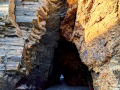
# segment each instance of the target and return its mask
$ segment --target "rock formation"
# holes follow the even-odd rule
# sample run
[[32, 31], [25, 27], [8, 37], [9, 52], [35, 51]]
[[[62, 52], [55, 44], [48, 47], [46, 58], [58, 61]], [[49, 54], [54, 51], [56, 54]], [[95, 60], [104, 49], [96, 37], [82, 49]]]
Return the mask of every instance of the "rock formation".
[[71, 38], [70, 38], [72, 35], [74, 28], [76, 16], [77, 10], [78, 5], [77, 0], [75, 1], [71, 1], [73, 0], [69, 1], [69, 0], [67, 2], [66, 0], [67, 11], [65, 16], [61, 24], [61, 32], [62, 36], [64, 36], [67, 41], [70, 41]]
[[58, 47], [55, 49], [55, 53], [53, 61], [53, 68], [52, 73], [49, 78], [46, 85], [46, 88], [50, 86], [52, 86], [58, 83], [60, 78], [61, 74], [64, 76], [64, 80], [71, 86], [87, 86], [89, 85], [92, 89], [92, 80], [90, 72], [88, 70], [87, 66], [82, 63], [79, 57], [79, 55], [77, 51], [76, 46], [70, 42], [66, 41], [63, 37], [63, 41], [61, 38], [58, 43]]
[[22, 54], [24, 45], [25, 35], [29, 32], [26, 30], [21, 30], [22, 34], [23, 32], [23, 37], [21, 38], [17, 36], [17, 33], [16, 28], [12, 23], [10, 20], [9, 16], [8, 15], [9, 8], [9, 4], [8, 0], [1, 0], [0, 3], [0, 90], [7, 90], [9, 87], [9, 90], [10, 90], [14, 89], [16, 84], [20, 79], [25, 70], [25, 66], [24, 68], [21, 63], [22, 63]]
[[[1, 90], [6, 90], [6, 88], [8, 85], [8, 83], [11, 84], [11, 87], [8, 88], [11, 88], [12, 86], [16, 86], [15, 85], [20, 78], [23, 73], [22, 73], [24, 69], [24, 68], [19, 67], [21, 66], [22, 50], [23, 52], [24, 42], [23, 44], [24, 40], [25, 39], [17, 37], [15, 28], [10, 21], [7, 16], [5, 17], [4, 18], [0, 20], [0, 30], [1, 28], [0, 33], [0, 79], [1, 77], [0, 82], [3, 85], [1, 86], [0, 87]], [[5, 83], [3, 80], [3, 79], [6, 81]], [[6, 85], [5, 88], [4, 86], [5, 85]], [[4, 89], [2, 89], [3, 87], [4, 87]], [[20, 73], [22, 74], [19, 74]]]
[[[22, 80], [26, 80], [27, 86], [34, 85], [36, 90], [43, 90], [48, 87], [56, 84], [59, 80], [61, 74], [63, 74], [66, 82], [70, 85], [88, 85], [92, 88], [92, 80], [88, 79], [90, 75], [90, 70], [93, 78], [93, 85], [95, 90], [118, 90], [119, 88], [120, 74], [119, 76], [120, 42], [120, 29], [119, 31], [120, 24], [119, 17], [120, 19], [119, 10], [119, 4], [120, 6], [119, 0], [58, 0], [0, 0], [0, 52], [0, 90], [6, 90], [6, 87], [8, 87], [12, 90], [16, 84], [16, 82], [18, 86]], [[31, 81], [33, 83], [27, 83]], [[79, 83], [82, 81], [84, 83]]]
[[[51, 1], [47, 0], [49, 1], [41, 1], [41, 5], [42, 5], [40, 9], [38, 9], [37, 18], [37, 20], [33, 20], [33, 29], [28, 36], [28, 38], [25, 44], [26, 55], [29, 57], [26, 63], [27, 68], [30, 72], [31, 71], [29, 76], [28, 76], [30, 80], [32, 79], [36, 81], [33, 84], [35, 85], [36, 89], [40, 89], [40, 90], [44, 88], [48, 78], [50, 75], [52, 71], [52, 66], [54, 55], [54, 51], [57, 46], [57, 40], [59, 40], [59, 27], [61, 23], [61, 17], [65, 16], [64, 15], [64, 12], [61, 11], [65, 11], [65, 8], [64, 1], [59, 0], [54, 2], [55, 1]], [[31, 68], [30, 66], [31, 64]], [[33, 49], [34, 48], [36, 49]], [[27, 60], [27, 57], [26, 58]]]
[[[19, 86], [20, 84], [25, 83], [29, 86], [32, 85], [33, 87], [34, 85], [36, 90], [42, 90], [46, 87], [48, 87], [52, 85], [51, 83], [50, 85], [51, 80], [53, 80], [53, 85], [57, 83], [59, 80], [61, 74], [65, 75], [65, 80], [71, 85], [88, 85], [87, 79], [87, 75], [83, 76], [82, 72], [86, 74], [88, 73], [87, 65], [86, 67], [85, 65], [86, 69], [81, 66], [84, 66], [80, 60], [79, 59], [78, 55], [73, 53], [74, 49], [74, 46], [72, 52], [72, 48], [70, 52], [65, 47], [67, 44], [61, 48], [60, 44], [58, 47], [58, 41], [60, 40], [59, 29], [62, 20], [64, 20], [65, 21], [61, 24], [64, 26], [64, 30], [62, 34], [64, 33], [66, 26], [63, 25], [67, 23], [70, 24], [70, 28], [68, 30], [68, 35], [71, 34], [72, 36], [73, 29], [74, 27], [77, 8], [77, 1], [75, 1], [75, 3], [71, 1], [69, 3], [71, 4], [65, 4], [65, 2], [60, 0], [54, 1], [39, 1], [35, 0], [34, 2], [26, 2], [26, 0], [20, 2], [20, 0], [10, 0], [8, 1], [10, 2], [6, 4], [10, 7], [9, 8], [7, 7], [8, 10], [6, 16], [7, 15], [9, 10], [9, 17], [7, 16], [2, 17], [1, 21], [1, 37], [0, 41], [2, 41], [3, 41], [3, 43], [1, 42], [1, 63], [1, 81], [2, 85], [5, 84], [4, 86], [1, 86], [1, 90], [6, 90], [6, 85], [11, 90], [15, 88], [15, 85]], [[72, 61], [68, 61], [72, 58], [72, 60], [79, 60], [74, 62], [76, 63], [79, 62], [77, 68], [75, 69], [74, 65], [70, 64], [71, 65], [68, 64], [73, 62]], [[66, 70], [66, 65], [64, 65], [64, 63], [68, 63], [67, 65], [68, 65], [67, 70], [71, 68], [72, 71], [68, 71], [70, 75], [67, 75]], [[54, 77], [55, 75], [56, 70], [58, 73], [59, 71], [58, 76], [51, 78], [52, 74]], [[85, 70], [85, 72], [81, 71], [76, 71], [76, 69], [78, 69], [81, 68], [80, 70]], [[69, 78], [73, 77], [73, 84], [71, 79], [69, 80], [68, 80], [68, 76]], [[67, 16], [71, 20], [71, 24], [68, 19], [67, 21]], [[66, 15], [66, 5], [68, 9], [69, 8]], [[70, 36], [66, 38], [66, 40], [70, 40]], [[59, 62], [60, 59], [61, 61], [63, 61], [58, 64], [54, 62]], [[59, 50], [63, 51], [60, 56]], [[55, 52], [55, 50], [57, 47], [59, 51]], [[59, 60], [57, 56], [57, 58], [56, 59], [56, 55], [59, 56]], [[71, 58], [67, 58], [70, 54]], [[4, 57], [3, 54], [3, 50], [5, 53]], [[84, 81], [84, 84], [79, 82]], [[59, 64], [60, 64], [63, 65], [59, 67]], [[76, 72], [77, 76], [74, 76]], [[66, 17], [63, 19], [64, 15]], [[72, 7], [72, 10], [69, 9]], [[1, 5], [3, 6], [3, 2]], [[75, 51], [75, 53], [77, 53], [77, 51]], [[4, 68], [6, 70], [2, 70]], [[78, 81], [77, 77], [79, 77]], [[34, 8], [30, 8], [33, 7], [34, 5]], [[24, 18], [24, 20], [21, 19]], [[1, 1], [4, 2], [6, 1]], [[70, 15], [68, 14], [71, 13]], [[79, 66], [80, 63], [80, 68]]]
[[93, 78], [94, 89], [97, 90], [115, 90], [119, 89], [119, 56], [120, 52], [119, 50], [120, 44], [119, 40], [120, 41], [119, 18], [119, 0], [108, 1], [106, 0], [105, 1], [101, 0], [102, 1], [94, 0], [87, 0], [89, 1], [83, 0], [79, 0], [78, 2], [78, 6], [74, 30], [73, 31], [71, 37], [70, 37], [72, 42], [75, 43], [75, 44], [77, 48], [81, 59], [89, 68], [89, 70], [93, 70], [92, 74]]

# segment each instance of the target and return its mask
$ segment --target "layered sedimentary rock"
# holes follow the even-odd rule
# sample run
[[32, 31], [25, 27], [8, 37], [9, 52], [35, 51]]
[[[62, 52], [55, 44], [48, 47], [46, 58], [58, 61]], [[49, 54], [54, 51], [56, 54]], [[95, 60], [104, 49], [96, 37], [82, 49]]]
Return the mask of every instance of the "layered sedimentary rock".
[[[54, 67], [54, 51], [58, 46], [59, 34], [59, 28], [62, 20], [66, 12], [66, 9], [65, 2], [61, 0], [53, 1], [54, 0], [48, 1], [39, 1], [35, 0], [31, 1], [27, 0], [9, 0], [9, 4], [7, 7], [7, 12], [9, 12], [9, 18], [7, 17], [3, 18], [3, 16], [0, 22], [1, 30], [0, 34], [1, 38], [1, 52], [5, 52], [5, 55], [2, 53], [4, 56], [1, 57], [1, 69], [5, 68], [6, 72], [4, 74], [4, 69], [1, 73], [1, 79], [5, 79], [0, 81], [3, 83], [1, 84], [6, 83], [6, 85], [10, 86], [10, 89], [13, 89], [15, 85], [19, 80], [21, 78], [21, 74], [26, 74], [22, 76], [22, 78], [26, 78], [28, 82], [32, 82], [27, 84], [30, 86], [31, 84], [35, 86], [35, 89], [43, 90], [45, 86], [45, 84], [48, 80], [48, 78], [51, 74]], [[68, 23], [68, 27], [70, 25], [70, 28], [68, 28], [68, 35], [70, 30], [71, 36], [74, 26], [75, 16], [77, 9], [77, 1], [74, 2], [70, 1], [66, 1], [70, 3], [66, 5], [69, 9], [67, 13], [71, 13], [70, 15], [66, 15], [63, 24]], [[68, 61], [65, 61], [65, 56], [72, 55], [74, 56], [73, 52], [69, 53], [70, 52], [64, 51], [68, 53], [63, 55], [60, 58], [64, 55], [64, 59], [61, 59], [64, 62], [69, 63], [70, 58], [67, 58]], [[65, 73], [64, 74], [65, 78], [68, 83], [70, 83], [73, 81], [69, 81]], [[82, 80], [81, 77], [79, 82], [75, 82], [75, 85], [83, 85], [81, 84], [77, 84]], [[7, 86], [3, 85], [5, 86], [1, 86], [1, 89], [5, 90]], [[71, 20], [71, 24], [67, 21], [67, 16]], [[61, 73], [59, 73], [57, 80], [59, 80]], [[74, 72], [75, 70], [71, 71], [73, 72], [70, 71], [70, 73]], [[74, 76], [72, 74], [69, 78]], [[67, 26], [64, 26], [64, 31], [66, 27]], [[67, 37], [66, 39], [70, 39], [71, 38]], [[70, 68], [75, 68], [73, 67], [67, 67]], [[72, 6], [72, 10], [70, 10], [70, 9]], [[31, 28], [31, 24], [32, 26], [34, 28]], [[85, 80], [85, 84], [87, 83]], [[73, 79], [76, 80], [77, 78]], [[25, 71], [25, 73], [22, 72]], [[9, 5], [9, 10], [8, 8]], [[71, 15], [74, 14], [73, 16]], [[77, 59], [79, 58], [78, 56]]]
[[[59, 27], [61, 23], [61, 20], [66, 12], [65, 11], [65, 6], [64, 1], [59, 0], [57, 1], [41, 1], [33, 0], [35, 1], [23, 0], [9, 0], [9, 9], [7, 9], [7, 12], [9, 12], [9, 19], [7, 19], [9, 23], [12, 28], [10, 28], [8, 24], [3, 22], [0, 23], [3, 27], [1, 27], [2, 34], [1, 37], [4, 38], [3, 42], [6, 41], [11, 42], [11, 39], [13, 39], [13, 48], [8, 51], [4, 50], [8, 53], [12, 54], [13, 55], [9, 58], [16, 56], [17, 52], [19, 49], [14, 46], [20, 46], [21, 49], [22, 47], [22, 51], [19, 53], [21, 56], [19, 60], [22, 65], [25, 69], [25, 74], [29, 76], [27, 76], [28, 81], [34, 80], [34, 82], [29, 84], [35, 85], [36, 89], [44, 89], [45, 83], [47, 81], [48, 77], [51, 73], [54, 54], [54, 50], [57, 46], [57, 41], [59, 38]], [[8, 67], [10, 66], [9, 70], [15, 69], [15, 71], [19, 69], [18, 67], [21, 67], [17, 61], [14, 61], [18, 64], [13, 63], [14, 57], [13, 59], [9, 59], [11, 60], [11, 64], [5, 65]], [[7, 27], [10, 29], [5, 30], [2, 30]], [[11, 83], [13, 81], [11, 77], [10, 79]], [[12, 43], [8, 43], [9, 45], [7, 46], [11, 46], [11, 44]], [[11, 85], [11, 89], [15, 87]], [[4, 86], [0, 87], [4, 90]], [[18, 79], [18, 80], [21, 78], [21, 74]], [[33, 28], [31, 30], [31, 24]], [[4, 27], [6, 24], [8, 26]], [[4, 37], [8, 37], [8, 39], [7, 39]], [[0, 47], [3, 49], [4, 49], [4, 47]], [[17, 80], [15, 84], [18, 82]], [[6, 43], [7, 42], [3, 43], [6, 44]], [[19, 45], [23, 44], [22, 45], [22, 46]], [[29, 74], [30, 71], [30, 75], [27, 74]], [[7, 75], [6, 78], [8, 78]], [[11, 24], [12, 21], [12, 26]], [[37, 13], [37, 17], [36, 15]], [[24, 17], [24, 21], [23, 19]], [[9, 20], [10, 18], [10, 22]], [[13, 49], [13, 53], [12, 51]], [[23, 59], [22, 57], [23, 55]]]
[[[12, 1], [8, 2], [8, 0], [2, 0], [0, 3], [0, 13], [1, 11], [0, 16], [0, 90], [7, 90], [9, 87], [9, 90], [13, 90], [15, 88], [16, 84], [21, 78], [22, 75], [26, 73], [26, 68], [23, 63], [23, 54], [22, 56], [24, 45], [25, 39], [30, 30], [30, 28], [24, 27], [26, 28], [22, 27], [20, 31], [20, 29], [18, 25], [11, 20], [12, 16], [12, 10], [14, 10], [15, 9], [10, 6], [14, 4]], [[21, 36], [23, 37], [18, 37], [18, 33]]]
[[8, 10], [9, 4], [8, 0], [0, 0], [0, 9], [1, 13], [0, 14], [0, 18], [1, 18], [6, 15], [8, 15]]
[[89, 1], [83, 0], [79, 0], [78, 3], [78, 7], [76, 20], [74, 29], [73, 33], [71, 37], [71, 41], [74, 42], [77, 48], [80, 55], [81, 60], [88, 66], [90, 70], [93, 70], [93, 74], [92, 72], [93, 77], [94, 89], [97, 90], [115, 90], [119, 89], [119, 63], [120, 55], [119, 57], [120, 52], [119, 47], [120, 49], [120, 43], [119, 16], [119, 0], [114, 0], [110, 1], [106, 0], [87, 0]]
[[[6, 90], [8, 87], [9, 89], [10, 90], [14, 89], [16, 84], [20, 79], [22, 74], [24, 74], [25, 67], [22, 67], [22, 55], [24, 44], [24, 37], [21, 38], [17, 36], [16, 29], [11, 22], [8, 16], [2, 16], [4, 17], [0, 19], [0, 81], [1, 87], [0, 85], [0, 90]], [[24, 34], [25, 34], [28, 32], [23, 30]]]
[[33, 27], [33, 28], [28, 36], [28, 38], [25, 43], [25, 49], [26, 53], [24, 57], [26, 60], [26, 67], [29, 72], [30, 70], [30, 74], [27, 78], [30, 80], [34, 80], [34, 82], [32, 83], [36, 88], [37, 89], [43, 90], [48, 79], [52, 71], [52, 66], [54, 55], [54, 51], [57, 46], [57, 40], [59, 40], [59, 27], [61, 23], [61, 18], [64, 16], [65, 12], [65, 6], [64, 1], [60, 0], [54, 1], [45, 0], [47, 1], [40, 1], [41, 7], [42, 8], [38, 9], [37, 15], [37, 19], [32, 21]]
[[[119, 73], [120, 45], [120, 33], [119, 26], [120, 28], [119, 22], [120, 24], [119, 17], [120, 19], [119, 10], [119, 4], [120, 6], [119, 0], [66, 0], [66, 6], [64, 1], [60, 0], [39, 0], [41, 1], [33, 0], [31, 3], [31, 0], [10, 0], [9, 5], [9, 15], [11, 22], [6, 17], [2, 19], [0, 18], [0, 45], [1, 66], [0, 64], [1, 70], [1, 82], [6, 84], [5, 80], [11, 83], [14, 81], [12, 75], [16, 75], [16, 71], [20, 71], [19, 67], [21, 63], [25, 67], [28, 80], [33, 81], [32, 84], [38, 89], [44, 89], [46, 82], [50, 80], [47, 78], [51, 75], [53, 68], [57, 67], [53, 65], [54, 58], [58, 59], [54, 57], [55, 50], [58, 46], [59, 34], [59, 28], [63, 18], [61, 29], [61, 33], [65, 38], [67, 40], [73, 42], [76, 46], [79, 53], [80, 58], [84, 64], [86, 64], [92, 72], [94, 87], [95, 90], [119, 90], [119, 78], [120, 80]], [[65, 80], [71, 85], [78, 85], [82, 84], [76, 81], [78, 80], [84, 81], [81, 77], [84, 72], [80, 71], [81, 66], [81, 62], [79, 61], [79, 57], [74, 56], [74, 52], [67, 50], [61, 50], [65, 52], [58, 53], [59, 60], [62, 60], [60, 67], [64, 69], [63, 71], [59, 68], [60, 72], [56, 79], [59, 79], [61, 72], [65, 76]], [[70, 72], [79, 73], [81, 74], [79, 75], [74, 74]], [[8, 9], [8, 4], [3, 7]], [[8, 12], [0, 15], [1, 16], [6, 15]], [[74, 78], [73, 80], [67, 79], [71, 77]], [[24, 16], [26, 20], [21, 20]], [[66, 71], [68, 71], [69, 75], [66, 74]], [[22, 54], [23, 55], [22, 62], [21, 60]], [[78, 61], [72, 61], [74, 57], [74, 59]], [[5, 0], [1, 0], [0, 2], [6, 1]], [[67, 13], [66, 11], [66, 7], [67, 5]], [[8, 72], [4, 72], [5, 69]], [[18, 80], [15, 80], [15, 84]], [[11, 69], [12, 73], [9, 72]], [[57, 81], [54, 79], [56, 84]], [[25, 45], [24, 43], [25, 40]]]

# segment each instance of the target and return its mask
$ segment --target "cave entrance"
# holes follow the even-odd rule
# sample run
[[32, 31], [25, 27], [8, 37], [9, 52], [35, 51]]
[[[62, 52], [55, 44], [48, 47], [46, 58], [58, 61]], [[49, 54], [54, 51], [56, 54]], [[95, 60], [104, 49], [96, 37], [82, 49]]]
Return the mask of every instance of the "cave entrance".
[[[88, 67], [84, 64], [82, 62], [79, 56], [78, 50], [77, 49], [75, 45], [74, 44], [63, 39], [60, 39], [58, 42], [58, 47], [55, 49], [54, 54], [54, 58], [52, 62], [50, 72], [51, 72], [47, 81], [46, 83], [45, 81], [45, 90], [93, 90], [93, 85], [91, 73], [88, 69]], [[38, 79], [35, 79], [35, 80], [29, 77], [29, 79], [26, 77], [22, 77], [24, 78], [19, 81], [20, 83], [18, 86], [19, 86], [21, 85], [21, 82], [24, 86], [28, 85], [30, 89], [31, 87], [33, 88], [35, 87], [35, 83], [39, 83], [34, 81]], [[34, 70], [39, 68], [40, 67], [36, 67]], [[78, 87], [75, 87], [76, 86]]]
[[[53, 71], [48, 80], [47, 85], [48, 87], [47, 88], [51, 86], [53, 86], [59, 83], [59, 80], [61, 83], [61, 79], [62, 77], [62, 81], [64, 77], [64, 82], [71, 87], [72, 86], [80, 86], [88, 87], [90, 88], [84, 90], [91, 90], [89, 89], [94, 90], [92, 89], [93, 85], [91, 73], [88, 69], [88, 67], [84, 64], [82, 62], [79, 56], [78, 50], [77, 50], [76, 46], [72, 43], [62, 39], [58, 41], [58, 46], [55, 50], [54, 54], [53, 67]], [[75, 89], [73, 90], [79, 90], [77, 89], [73, 88]], [[83, 90], [85, 89], [80, 89]], [[49, 90], [48, 88], [47, 90]]]
[[[76, 47], [73, 43], [63, 40], [59, 40], [58, 43], [58, 47], [55, 49], [54, 54], [54, 58], [52, 64], [50, 65], [53, 67], [49, 70], [51, 70], [51, 74], [50, 74], [48, 79], [46, 83], [45, 84], [45, 90], [93, 90], [93, 85], [91, 73], [88, 69], [88, 67], [84, 64], [82, 62], [79, 56], [79, 55], [78, 51]], [[19, 82], [17, 86], [19, 86], [18, 88], [35, 88], [35, 80], [31, 78], [28, 79], [27, 77], [23, 77]], [[38, 68], [37, 66], [36, 70]], [[26, 86], [27, 84], [27, 87]]]

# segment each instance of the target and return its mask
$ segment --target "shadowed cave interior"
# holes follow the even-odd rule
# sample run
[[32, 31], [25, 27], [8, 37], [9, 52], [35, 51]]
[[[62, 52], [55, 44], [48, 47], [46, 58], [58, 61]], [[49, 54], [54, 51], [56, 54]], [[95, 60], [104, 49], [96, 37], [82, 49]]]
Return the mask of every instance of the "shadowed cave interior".
[[[90, 89], [92, 90], [91, 88], [93, 88], [93, 85], [91, 73], [92, 72], [88, 71], [88, 67], [84, 64], [82, 63], [80, 57], [79, 59], [79, 54], [75, 45], [68, 41], [66, 41], [62, 36], [60, 40], [58, 40], [58, 47], [55, 49], [54, 54], [54, 58], [52, 64], [53, 62], [52, 67], [53, 67], [52, 72], [49, 77], [47, 81], [43, 86], [45, 86], [45, 90], [46, 89], [50, 87], [60, 83], [60, 79], [61, 75], [63, 75], [62, 79], [62, 81], [64, 76], [64, 82], [68, 84], [66, 85], [73, 86], [81, 86], [90, 87]], [[24, 84], [28, 87], [31, 87], [31, 84], [34, 88], [38, 87], [38, 86], [43, 84], [44, 83], [39, 83], [38, 79], [37, 78], [35, 79], [28, 79], [32, 77], [27, 78], [24, 74], [20, 81], [16, 84], [16, 87], [18, 87]], [[38, 66], [35, 67], [39, 69], [39, 64]], [[34, 89], [35, 90], [40, 90], [38, 89]], [[32, 89], [30, 89], [30, 90], [34, 90]]]

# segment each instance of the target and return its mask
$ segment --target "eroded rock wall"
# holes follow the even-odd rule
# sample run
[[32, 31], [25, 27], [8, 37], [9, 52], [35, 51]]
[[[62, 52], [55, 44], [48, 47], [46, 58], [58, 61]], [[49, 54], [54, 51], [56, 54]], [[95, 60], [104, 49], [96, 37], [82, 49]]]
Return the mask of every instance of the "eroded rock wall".
[[[77, 14], [74, 31], [73, 30], [72, 42], [75, 43], [80, 55], [80, 57], [85, 64], [89, 67], [89, 69], [95, 71], [91, 74], [93, 75], [94, 89], [97, 90], [115, 90], [119, 89], [119, 73], [118, 75], [119, 69], [119, 55], [120, 51], [119, 49], [120, 45], [120, 41], [119, 16], [119, 0], [95, 0], [79, 0], [78, 3], [78, 7]], [[116, 73], [116, 74], [113, 73], [117, 72]]]
[[[1, 33], [0, 37], [3, 38], [9, 36], [17, 35], [21, 37], [20, 40], [21, 42], [25, 38], [26, 40], [25, 45], [23, 51], [23, 55], [24, 57], [22, 62], [26, 68], [27, 69], [26, 74], [30, 73], [28, 77], [31, 81], [34, 80], [33, 85], [35, 85], [36, 89], [44, 89], [45, 83], [50, 75], [52, 71], [53, 65], [54, 51], [57, 46], [58, 48], [59, 32], [59, 28], [61, 23], [61, 19], [63, 19], [61, 29], [61, 35], [63, 35], [64, 36], [66, 40], [73, 42], [76, 46], [79, 53], [79, 55], [83, 63], [87, 65], [92, 72], [94, 87], [95, 90], [118, 90], [119, 88], [119, 72], [120, 48], [120, 24], [119, 17], [120, 19], [119, 11], [119, 7], [120, 3], [119, 0], [66, 0], [66, 5], [64, 1], [60, 0], [49, 0], [43, 1], [45, 0], [40, 0], [40, 4], [42, 5], [38, 11], [37, 15], [37, 19], [34, 19], [32, 23], [33, 27], [30, 32], [30, 30], [26, 31], [22, 31], [18, 24], [15, 21], [15, 15], [14, 13], [15, 9], [14, 0], [10, 0], [10, 4], [9, 13], [10, 19], [14, 26], [11, 29], [11, 26], [6, 28], [4, 25], [7, 22], [0, 21], [0, 33]], [[70, 55], [73, 53], [65, 52], [68, 53], [62, 56], [66, 58], [67, 61], [70, 58], [66, 55]], [[29, 32], [28, 38], [24, 37], [24, 34], [28, 34]], [[28, 0], [22, 0], [23, 2]], [[67, 5], [67, 13], [66, 11], [66, 7]], [[23, 48], [23, 42], [21, 47]], [[18, 41], [18, 36], [17, 39], [14, 39]], [[8, 19], [7, 23], [7, 25], [9, 21]], [[71, 65], [73, 64], [67, 64], [69, 65], [67, 66]], [[16, 30], [13, 29], [16, 27]], [[17, 30], [17, 34], [15, 33]], [[3, 41], [6, 40], [5, 38]], [[13, 44], [17, 45], [16, 43]], [[11, 30], [8, 29], [10, 28]]]
[[76, 0], [77, 1], [69, 0], [71, 1], [67, 0], [66, 1], [67, 11], [65, 16], [61, 24], [61, 33], [63, 37], [64, 35], [64, 37], [67, 41], [71, 41], [71, 39], [74, 28], [76, 17], [77, 9], [78, 5], [78, 1]]
[[0, 89], [2, 90], [6, 90], [6, 86], [7, 87], [11, 90], [15, 87], [15, 85], [19, 80], [21, 76], [23, 73], [22, 68], [20, 68], [21, 64], [22, 53], [24, 45], [24, 39], [22, 38], [17, 37], [15, 28], [10, 21], [8, 17], [9, 16], [6, 16], [0, 20], [0, 85], [1, 83]]
[[54, 55], [54, 51], [56, 47], [57, 49], [57, 44], [58, 44], [57, 40], [59, 40], [59, 29], [61, 22], [61, 18], [64, 16], [66, 8], [65, 7], [64, 1], [60, 0], [54, 1], [45, 0], [47, 1], [40, 1], [41, 5], [42, 5], [40, 9], [38, 9], [37, 18], [37, 20], [33, 20], [33, 28], [28, 36], [28, 38], [25, 43], [25, 51], [26, 53], [24, 57], [26, 59], [26, 63], [27, 69], [30, 73], [28, 77], [27, 77], [30, 81], [33, 80], [35, 81], [32, 83], [31, 84], [35, 85], [36, 89], [38, 89], [43, 90], [45, 86], [46, 81], [47, 83], [48, 78], [52, 71], [52, 66]]
[[0, 16], [0, 90], [5, 90], [9, 88], [9, 90], [10, 90], [14, 89], [16, 84], [20, 79], [25, 70], [26, 70], [25, 67], [22, 67], [22, 56], [24, 44], [25, 39], [25, 35], [28, 33], [27, 30], [21, 30], [21, 31], [23, 35], [23, 37], [18, 37], [16, 28], [12, 23], [10, 20], [8, 13], [9, 15], [9, 4], [8, 0], [2, 0], [4, 1], [0, 2], [0, 13], [1, 11]]

